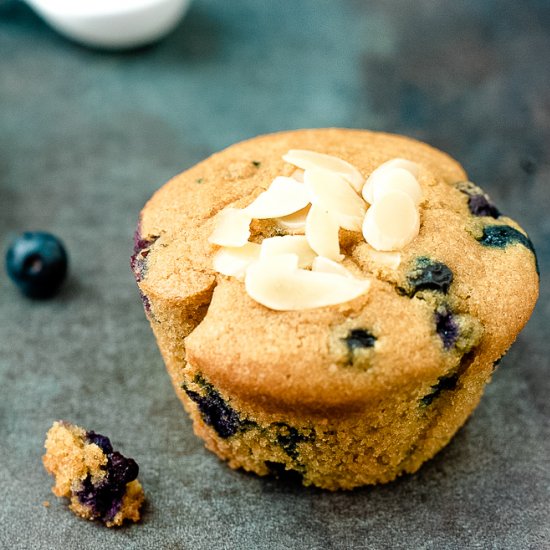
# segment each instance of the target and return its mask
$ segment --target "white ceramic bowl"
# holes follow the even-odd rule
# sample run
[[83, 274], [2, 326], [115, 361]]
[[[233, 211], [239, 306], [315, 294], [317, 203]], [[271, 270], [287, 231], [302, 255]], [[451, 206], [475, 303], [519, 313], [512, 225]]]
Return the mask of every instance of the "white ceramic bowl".
[[111, 49], [126, 49], [149, 44], [161, 38], [172, 30], [178, 23], [187, 10], [190, 0], [26, 0], [28, 4], [54, 28], [62, 34], [76, 41], [88, 46]]

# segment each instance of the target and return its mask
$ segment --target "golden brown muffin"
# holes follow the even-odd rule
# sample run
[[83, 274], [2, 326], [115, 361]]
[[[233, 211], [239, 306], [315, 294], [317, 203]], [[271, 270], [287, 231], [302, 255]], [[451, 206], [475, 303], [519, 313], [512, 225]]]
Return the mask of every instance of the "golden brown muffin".
[[[463, 168], [447, 155], [423, 143], [400, 136], [356, 130], [322, 129], [287, 132], [264, 136], [231, 146], [172, 179], [151, 198], [141, 213], [132, 265], [149, 319], [176, 392], [192, 418], [196, 434], [204, 439], [207, 447], [235, 468], [241, 467], [259, 474], [297, 472], [305, 483], [333, 490], [389, 481], [404, 472], [414, 472], [446, 444], [475, 408], [495, 366], [528, 320], [538, 295], [538, 277], [533, 246], [517, 223], [500, 214], [481, 189], [468, 182]], [[419, 235], [399, 252], [398, 266], [382, 262], [358, 231], [339, 230], [343, 265], [356, 276], [372, 280], [369, 292], [342, 304], [297, 311], [273, 311], [250, 298], [242, 281], [214, 271], [212, 261], [219, 247], [209, 243], [217, 214], [226, 207], [244, 208], [269, 187], [276, 175], [290, 176], [296, 169], [281, 158], [291, 149], [304, 149], [332, 155], [353, 164], [366, 179], [380, 164], [400, 156], [419, 165], [418, 179], [422, 192]], [[259, 243], [265, 238], [286, 233], [272, 220], [253, 220], [250, 240]]]

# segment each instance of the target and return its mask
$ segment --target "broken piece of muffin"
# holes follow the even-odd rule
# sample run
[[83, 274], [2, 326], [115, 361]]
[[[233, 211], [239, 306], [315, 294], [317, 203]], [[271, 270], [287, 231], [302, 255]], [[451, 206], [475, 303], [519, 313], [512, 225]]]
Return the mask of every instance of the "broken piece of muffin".
[[143, 488], [137, 479], [139, 468], [135, 461], [114, 450], [108, 437], [63, 421], [56, 421], [47, 433], [45, 444], [46, 452], [43, 458], [43, 463], [47, 471], [55, 477], [55, 484], [52, 490], [56, 496], [70, 498], [70, 509], [77, 515], [86, 519], [102, 521], [107, 527], [120, 526], [126, 520], [137, 522], [140, 518], [140, 508], [144, 499]]

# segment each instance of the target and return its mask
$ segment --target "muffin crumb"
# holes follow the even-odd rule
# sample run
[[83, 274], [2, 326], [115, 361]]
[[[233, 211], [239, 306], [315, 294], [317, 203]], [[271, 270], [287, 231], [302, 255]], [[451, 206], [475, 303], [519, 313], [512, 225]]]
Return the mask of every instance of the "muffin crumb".
[[[52, 492], [59, 497], [70, 498], [70, 509], [77, 515], [85, 519], [102, 521], [107, 527], [120, 526], [126, 520], [137, 522], [140, 518], [140, 508], [144, 499], [143, 488], [137, 479], [139, 468], [135, 461], [114, 450], [109, 439], [102, 435], [63, 421], [56, 421], [47, 433], [43, 463], [47, 471], [55, 477], [55, 483]], [[43, 506], [49, 506], [49, 501], [44, 501]]]

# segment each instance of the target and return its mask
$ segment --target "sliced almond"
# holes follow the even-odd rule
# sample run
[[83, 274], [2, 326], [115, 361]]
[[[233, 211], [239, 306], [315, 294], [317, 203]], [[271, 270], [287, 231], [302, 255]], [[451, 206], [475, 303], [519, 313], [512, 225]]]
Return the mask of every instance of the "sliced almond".
[[402, 168], [389, 168], [377, 174], [372, 182], [372, 198], [374, 203], [389, 191], [397, 190], [401, 191], [409, 195], [417, 206], [422, 200], [422, 191], [416, 178], [409, 171]]
[[312, 271], [318, 272], [329, 273], [343, 276], [353, 278], [353, 274], [341, 264], [334, 261], [328, 258], [321, 256], [316, 256], [313, 261], [312, 266]]
[[279, 311], [292, 311], [309, 309], [328, 306], [347, 302], [367, 292], [371, 281], [351, 278], [331, 273], [324, 273], [298, 269], [298, 257], [294, 254], [284, 254], [261, 259], [252, 263], [248, 268], [245, 279], [245, 288], [250, 297], [259, 303], [271, 309]]
[[401, 262], [401, 254], [398, 252], [390, 252], [380, 251], [370, 248], [369, 251], [369, 256], [373, 263], [377, 265], [386, 267], [392, 270], [396, 270], [399, 266]]
[[213, 267], [217, 272], [243, 280], [247, 269], [251, 263], [259, 258], [261, 246], [259, 244], [248, 242], [244, 246], [237, 248], [232, 248], [224, 247], [217, 251], [213, 258]]
[[308, 214], [306, 221], [306, 237], [310, 247], [319, 255], [323, 256], [335, 261], [340, 261], [344, 256], [340, 254], [339, 237], [339, 225], [335, 220], [327, 211], [316, 205], [312, 205]]
[[308, 150], [290, 150], [282, 157], [285, 161], [304, 170], [311, 169], [320, 169], [329, 171], [339, 175], [348, 181], [357, 192], [360, 192], [365, 180], [359, 171], [351, 164], [337, 157]]
[[227, 208], [218, 213], [216, 217], [216, 224], [213, 232], [208, 239], [210, 243], [222, 246], [235, 247], [239, 247], [245, 245], [250, 236], [250, 228], [251, 218], [243, 209]]
[[363, 234], [367, 243], [377, 250], [382, 251], [393, 251], [401, 249], [411, 242], [418, 235], [420, 223], [418, 210], [410, 196], [402, 191], [390, 191], [372, 205], [367, 212], [363, 226]]
[[341, 227], [354, 231], [360, 231], [366, 208], [364, 201], [353, 191], [348, 182], [337, 174], [323, 170], [315, 169], [307, 169], [304, 175], [305, 185], [308, 189], [311, 195], [311, 202], [331, 214]]
[[275, 220], [280, 227], [284, 229], [287, 229], [295, 233], [305, 233], [306, 221], [307, 215], [309, 212], [310, 204], [304, 208], [294, 213], [284, 217], [278, 218]]
[[291, 175], [292, 178], [299, 182], [303, 183], [304, 181], [304, 170], [300, 169], [296, 169]]
[[316, 254], [311, 248], [305, 236], [300, 236], [288, 235], [286, 236], [278, 236], [264, 239], [261, 244], [260, 259], [264, 259], [276, 255], [292, 253], [297, 255], [299, 259], [298, 266], [302, 268], [311, 266]]
[[416, 163], [410, 160], [398, 157], [396, 157], [387, 161], [377, 168], [402, 168], [407, 170], [416, 177], [418, 177], [420, 170], [420, 166]]
[[334, 218], [340, 227], [347, 230], [360, 232], [361, 230], [364, 217], [364, 213], [360, 216], [355, 215], [351, 216], [335, 212], [331, 212]]
[[252, 218], [258, 219], [279, 218], [294, 213], [306, 207], [310, 201], [309, 194], [305, 186], [293, 178], [289, 177], [277, 176], [273, 181], [267, 191], [262, 193], [248, 206], [243, 210]]
[[419, 164], [409, 160], [401, 158], [394, 158], [382, 164], [375, 169], [367, 179], [362, 191], [362, 196], [369, 204], [373, 204], [373, 183], [383, 172], [397, 168], [406, 170], [416, 178], [417, 178], [420, 170]]

